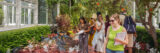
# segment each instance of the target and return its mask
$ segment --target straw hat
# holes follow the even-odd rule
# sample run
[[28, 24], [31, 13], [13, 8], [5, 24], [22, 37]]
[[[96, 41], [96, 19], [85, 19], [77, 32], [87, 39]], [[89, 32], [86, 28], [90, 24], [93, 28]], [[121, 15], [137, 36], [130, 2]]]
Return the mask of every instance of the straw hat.
[[97, 15], [94, 13], [93, 13], [91, 18], [96, 19], [97, 19]]

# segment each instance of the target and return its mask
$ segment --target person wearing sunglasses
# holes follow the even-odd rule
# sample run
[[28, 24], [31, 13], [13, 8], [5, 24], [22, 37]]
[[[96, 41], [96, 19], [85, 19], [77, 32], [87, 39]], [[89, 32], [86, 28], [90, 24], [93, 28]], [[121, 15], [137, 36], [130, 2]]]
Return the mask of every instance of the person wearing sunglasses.
[[[123, 33], [121, 32], [127, 33], [125, 28], [124, 27], [119, 24], [121, 24], [119, 16], [119, 14], [115, 13], [117, 14], [113, 14], [110, 19], [110, 24], [112, 25], [108, 27], [107, 31], [107, 35], [105, 36], [107, 36], [104, 44], [105, 48], [104, 49], [105, 51], [103, 52], [110, 53], [124, 53], [125, 44], [126, 46], [128, 43], [128, 37], [126, 33], [125, 36], [124, 40], [117, 39], [116, 37], [118, 33]], [[115, 45], [115, 41], [116, 42], [122, 43], [118, 45]]]

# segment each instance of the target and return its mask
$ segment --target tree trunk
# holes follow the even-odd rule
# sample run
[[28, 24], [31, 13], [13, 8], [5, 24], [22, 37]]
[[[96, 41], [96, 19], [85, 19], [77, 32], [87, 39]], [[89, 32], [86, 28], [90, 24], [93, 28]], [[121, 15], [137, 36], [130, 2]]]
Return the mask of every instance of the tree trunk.
[[148, 21], [150, 22], [145, 22], [145, 21], [142, 17], [141, 15], [140, 18], [140, 19], [142, 23], [145, 27], [147, 31], [153, 39], [154, 43], [154, 47], [158, 49], [158, 44], [157, 37], [156, 30], [152, 23], [152, 13], [149, 13]]
[[153, 15], [150, 11], [149, 13], [148, 22], [149, 28], [149, 32], [153, 39], [155, 48], [159, 49], [158, 48], [158, 44], [157, 37], [156, 30], [152, 23], [152, 15]]
[[153, 39], [155, 48], [159, 47], [158, 46], [158, 44], [157, 37], [156, 30], [154, 30], [151, 26], [150, 32], [149, 32], [151, 36]]

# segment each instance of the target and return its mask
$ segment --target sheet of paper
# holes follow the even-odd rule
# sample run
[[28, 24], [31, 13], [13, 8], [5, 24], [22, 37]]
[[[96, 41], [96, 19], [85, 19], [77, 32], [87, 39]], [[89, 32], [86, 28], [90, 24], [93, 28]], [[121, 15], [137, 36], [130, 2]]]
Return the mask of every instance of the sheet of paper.
[[[124, 41], [125, 37], [127, 33], [125, 32], [120, 32], [122, 33], [117, 33], [116, 38], [116, 39], [120, 39], [120, 40]], [[121, 43], [116, 41], [115, 42], [114, 46], [115, 45], [121, 45]]]
[[77, 33], [76, 34], [78, 35], [84, 33], [84, 30], [81, 30]]

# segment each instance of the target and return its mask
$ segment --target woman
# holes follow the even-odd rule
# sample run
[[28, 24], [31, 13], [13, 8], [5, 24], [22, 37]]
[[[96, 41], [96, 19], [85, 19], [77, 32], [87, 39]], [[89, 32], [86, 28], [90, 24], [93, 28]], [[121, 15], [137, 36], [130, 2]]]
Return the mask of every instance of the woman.
[[103, 43], [104, 45], [105, 35], [105, 25], [103, 21], [102, 16], [100, 12], [97, 13], [97, 18], [98, 20], [95, 25], [96, 29], [96, 33], [95, 33], [93, 41], [92, 40], [93, 48], [94, 48], [96, 53], [103, 53], [104, 51], [103, 52], [104, 47]]
[[[107, 31], [107, 35], [106, 40], [104, 44], [106, 48], [103, 50], [106, 50], [106, 53], [124, 53], [124, 46], [128, 44], [128, 38], [126, 34], [124, 40], [125, 41], [123, 41], [114, 37], [118, 36], [117, 35], [117, 33], [122, 33], [123, 32], [127, 34], [126, 30], [123, 26], [119, 25], [121, 24], [120, 19], [118, 14], [113, 14], [110, 19], [110, 21], [111, 27], [110, 25]], [[119, 45], [114, 45], [115, 41], [116, 42], [122, 43]]]
[[96, 30], [95, 25], [94, 27], [97, 16], [96, 14], [93, 14], [91, 20], [89, 24], [91, 25], [90, 28], [91, 26], [90, 33], [88, 41], [88, 44], [91, 48], [92, 46], [92, 41], [94, 37]]
[[80, 24], [78, 26], [77, 32], [78, 30], [78, 32], [83, 31], [83, 33], [80, 33], [79, 37], [79, 41], [80, 53], [88, 53], [88, 34], [89, 30], [88, 25], [86, 22], [84, 17], [81, 17], [80, 20]]
[[106, 36], [107, 30], [110, 25], [109, 20], [109, 15], [106, 15], [105, 19], [106, 17], [105, 28], [105, 38]]

